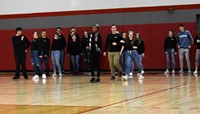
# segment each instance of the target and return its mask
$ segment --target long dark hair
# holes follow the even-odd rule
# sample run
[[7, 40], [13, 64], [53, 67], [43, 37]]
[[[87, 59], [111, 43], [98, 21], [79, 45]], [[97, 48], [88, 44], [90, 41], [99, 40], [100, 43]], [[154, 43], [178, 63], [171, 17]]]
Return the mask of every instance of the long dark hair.
[[172, 37], [176, 37], [174, 35], [174, 31], [173, 30], [169, 30], [168, 32], [172, 32], [173, 36], [172, 34]]
[[[142, 40], [141, 33], [137, 32], [135, 38], [135, 40], [138, 40], [138, 43], [141, 44]], [[136, 37], [138, 34], [139, 38], [137, 39]]]

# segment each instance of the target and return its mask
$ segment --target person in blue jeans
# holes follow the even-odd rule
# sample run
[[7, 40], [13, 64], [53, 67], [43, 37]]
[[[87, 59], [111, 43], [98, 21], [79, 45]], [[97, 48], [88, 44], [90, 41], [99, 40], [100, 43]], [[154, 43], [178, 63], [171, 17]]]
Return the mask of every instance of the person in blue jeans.
[[41, 60], [39, 60], [43, 57], [41, 52], [42, 42], [40, 36], [41, 35], [37, 32], [34, 32], [33, 36], [34, 38], [32, 42], [31, 43], [31, 47], [30, 51], [31, 50], [30, 52], [32, 65], [34, 69], [35, 73], [35, 76], [31, 79], [36, 80], [34, 79], [39, 79], [39, 71], [42, 75], [42, 78], [45, 79], [46, 77], [45, 73], [44, 72], [43, 68], [41, 64]]
[[191, 74], [191, 67], [190, 63], [189, 50], [190, 49], [192, 44], [193, 44], [193, 38], [191, 34], [187, 29], [186, 31], [183, 24], [180, 24], [179, 27], [179, 31], [180, 31], [177, 36], [178, 38], [178, 43], [179, 53], [180, 69], [179, 73], [181, 73], [182, 75], [183, 71], [183, 59], [185, 54], [185, 56], [188, 69], [188, 74]]
[[141, 63], [139, 59], [139, 55], [137, 51], [138, 42], [135, 41], [133, 37], [133, 32], [131, 33], [130, 31], [129, 35], [128, 40], [127, 40], [125, 45], [127, 49], [126, 64], [125, 74], [127, 75], [123, 76], [123, 80], [124, 80], [126, 81], [130, 72], [131, 72], [131, 66], [133, 63], [134, 62], [136, 63], [138, 71], [138, 79], [141, 80], [144, 78], [142, 75], [141, 71], [142, 67]]
[[60, 27], [58, 27], [56, 28], [56, 32], [58, 35], [58, 39], [61, 41], [60, 46], [61, 47], [60, 52], [60, 62], [62, 74], [65, 74], [65, 65], [64, 67], [65, 63], [65, 52], [66, 44], [66, 40], [64, 36], [63, 34], [62, 36], [62, 31]]
[[170, 59], [171, 57], [172, 65], [172, 74], [176, 73], [175, 72], [175, 66], [176, 68], [175, 60], [175, 56], [177, 53], [176, 44], [177, 46], [177, 41], [175, 37], [174, 36], [174, 32], [171, 30], [169, 30], [168, 35], [165, 40], [164, 43], [164, 49], [166, 56], [167, 63], [166, 64], [166, 71], [163, 73], [167, 74], [169, 73], [170, 65]]
[[80, 68], [79, 63], [80, 55], [82, 51], [80, 50], [82, 50], [81, 47], [80, 41], [78, 41], [76, 35], [74, 35], [76, 34], [72, 35], [72, 40], [69, 44], [68, 42], [69, 46], [68, 44], [68, 52], [67, 52], [71, 59], [72, 63], [72, 75], [77, 75], [79, 72], [79, 66]]
[[60, 50], [62, 49], [61, 44], [62, 44], [62, 40], [59, 39], [59, 34], [55, 33], [52, 43], [51, 52], [51, 57], [53, 65], [53, 75], [52, 76], [54, 77], [58, 75], [56, 73], [58, 69], [59, 75], [59, 77], [62, 77], [61, 67], [60, 62]]

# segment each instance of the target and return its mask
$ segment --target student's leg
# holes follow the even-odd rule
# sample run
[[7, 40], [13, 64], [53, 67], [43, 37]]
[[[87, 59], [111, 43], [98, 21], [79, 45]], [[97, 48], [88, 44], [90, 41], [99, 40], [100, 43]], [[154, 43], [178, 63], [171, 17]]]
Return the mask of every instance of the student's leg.
[[20, 60], [22, 64], [22, 70], [24, 78], [28, 78], [26, 67], [26, 54], [22, 54], [21, 56], [21, 60]]
[[101, 54], [97, 53], [95, 55], [95, 63], [97, 72], [97, 76], [99, 79], [100, 75], [100, 66], [101, 58]]
[[75, 63], [75, 57], [76, 56], [72, 55], [69, 57], [71, 58], [72, 66], [72, 73], [74, 76], [76, 68]]
[[108, 57], [110, 68], [112, 78], [113, 77], [115, 77], [114, 71], [115, 73], [114, 66], [114, 56], [113, 52], [108, 52]]
[[94, 77], [94, 72], [95, 62], [95, 58], [94, 53], [90, 53], [90, 69], [92, 77]]
[[20, 76], [20, 56], [18, 55], [16, 55], [14, 56], [16, 68], [15, 75], [14, 77], [17, 78], [21, 77]]
[[169, 70], [170, 68], [170, 52], [171, 51], [167, 50], [166, 59], [166, 69]]
[[128, 76], [130, 74], [131, 70], [130, 70], [132, 66], [132, 62], [133, 62], [129, 54], [127, 53], [126, 57], [126, 61], [125, 65], [126, 63], [125, 72], [126, 76]]
[[180, 48], [182, 49], [179, 49], [179, 56], [180, 68], [180, 72], [184, 71], [183, 70], [183, 61], [184, 49]]
[[76, 68], [75, 73], [79, 73], [79, 67], [80, 67], [79, 63], [80, 59], [80, 55], [76, 55], [75, 58], [75, 66]]
[[55, 51], [55, 61], [57, 69], [58, 69], [59, 75], [62, 74], [61, 71], [60, 58], [60, 51]]
[[185, 55], [187, 66], [189, 72], [191, 72], [190, 57], [189, 56], [189, 49], [185, 49]]
[[142, 66], [140, 61], [138, 52], [137, 51], [133, 51], [131, 54], [131, 58], [133, 59], [136, 64], [138, 71], [138, 73], [141, 73]]
[[55, 55], [55, 51], [53, 51], [51, 52], [51, 56], [53, 67], [53, 73], [54, 71], [53, 75], [56, 75], [56, 66]]
[[172, 65], [172, 69], [175, 70], [176, 66], [175, 59], [175, 52], [173, 48], [171, 52]]
[[46, 70], [46, 75], [49, 76], [49, 57], [45, 57], [44, 59]]
[[120, 52], [115, 52], [114, 55], [114, 65], [118, 70], [120, 74], [121, 72], [122, 74], [123, 70], [119, 62], [120, 58]]
[[195, 62], [195, 71], [198, 71], [199, 62], [200, 54], [200, 49], [196, 49], [196, 53]]
[[64, 74], [65, 71], [64, 66], [65, 62], [64, 64], [65, 60], [64, 62], [65, 58], [65, 51], [64, 50], [60, 50], [60, 60], [61, 70]]

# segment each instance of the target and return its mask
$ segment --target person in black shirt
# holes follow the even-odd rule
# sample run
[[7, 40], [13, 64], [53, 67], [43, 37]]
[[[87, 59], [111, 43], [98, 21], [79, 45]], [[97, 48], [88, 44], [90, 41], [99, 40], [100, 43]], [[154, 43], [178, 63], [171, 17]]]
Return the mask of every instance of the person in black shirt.
[[89, 47], [89, 35], [88, 31], [84, 31], [84, 37], [82, 39], [82, 43], [83, 57], [84, 61], [83, 59], [84, 63], [84, 69], [85, 73], [83, 74], [87, 75], [90, 70], [90, 69], [89, 65], [90, 67], [89, 63], [90, 65], [89, 60], [89, 54], [90, 56]]
[[61, 45], [60, 43], [61, 47], [60, 54], [60, 60], [61, 70], [64, 75], [65, 73], [65, 66], [64, 68], [65, 62], [65, 50], [66, 44], [66, 40], [64, 36], [63, 34], [62, 36], [61, 29], [60, 27], [57, 27], [56, 32], [59, 36], [58, 35], [58, 39], [62, 40], [61, 41]]
[[166, 67], [166, 71], [163, 73], [167, 74], [169, 73], [170, 65], [170, 56], [172, 60], [172, 72], [174, 75], [175, 71], [175, 54], [177, 54], [177, 48], [176, 50], [177, 41], [175, 37], [174, 36], [174, 32], [171, 30], [169, 30], [168, 34], [168, 38], [167, 36], [164, 42], [164, 49], [166, 56], [167, 63], [165, 64], [167, 64]]
[[50, 44], [50, 40], [46, 35], [46, 30], [42, 30], [41, 33], [42, 46], [41, 50], [42, 48], [42, 55], [43, 57], [41, 59], [41, 63], [45, 62], [43, 63], [45, 63], [46, 71], [46, 76], [50, 76], [49, 73], [49, 56]]
[[61, 67], [60, 62], [60, 51], [62, 48], [61, 43], [62, 45], [62, 40], [59, 39], [59, 34], [55, 33], [52, 43], [51, 52], [51, 56], [53, 67], [53, 75], [51, 76], [56, 77], [57, 75], [56, 73], [57, 69], [59, 73], [59, 77], [62, 77]]
[[[71, 27], [70, 34], [68, 36], [68, 45], [66, 46], [69, 46], [69, 45], [72, 41], [72, 37], [75, 33], [77, 41], [80, 41], [80, 37], [79, 36], [76, 32], [76, 28], [75, 27]], [[74, 71], [71, 69], [73, 69], [72, 66], [72, 62], [70, 57], [70, 71]], [[67, 47], [67, 52], [69, 52], [69, 48]], [[71, 72], [71, 73], [72, 73], [73, 72]]]
[[200, 66], [200, 30], [196, 36], [194, 44], [195, 42], [196, 45], [196, 52], [195, 65], [195, 69], [194, 74], [198, 74], [198, 66]]
[[32, 65], [34, 69], [35, 73], [35, 77], [34, 75], [33, 80], [38, 80], [39, 78], [39, 71], [42, 75], [42, 78], [45, 79], [46, 79], [46, 75], [45, 75], [41, 62], [41, 60], [39, 59], [43, 58], [42, 53], [42, 49], [41, 51], [42, 46], [42, 42], [40, 36], [41, 35], [37, 32], [34, 32], [33, 36], [34, 38], [32, 42], [31, 43], [31, 50], [30, 48], [31, 52], [30, 53]]
[[136, 39], [135, 40], [138, 44], [137, 49], [139, 56], [139, 61], [140, 61], [142, 66], [140, 67], [142, 67], [141, 70], [142, 70], [141, 73], [144, 74], [144, 70], [142, 62], [142, 58], [146, 57], [145, 56], [144, 51], [145, 53], [145, 48], [144, 41], [143, 41], [140, 33], [138, 33], [140, 32], [136, 33], [136, 38], [135, 36]]
[[71, 43], [68, 44], [68, 52], [67, 52], [71, 59], [72, 63], [72, 69], [73, 67], [72, 71], [72, 75], [77, 75], [79, 72], [79, 66], [80, 68], [79, 64], [80, 54], [82, 53], [81, 49], [81, 45], [79, 41], [77, 41], [75, 33], [73, 36], [72, 34], [72, 39]]
[[16, 66], [16, 70], [15, 75], [13, 78], [14, 79], [19, 79], [20, 77], [20, 64], [22, 65], [22, 69], [23, 73], [25, 79], [28, 79], [28, 76], [26, 70], [26, 54], [28, 49], [30, 45], [30, 42], [26, 36], [22, 35], [22, 29], [21, 27], [17, 27], [16, 30], [16, 35], [12, 37], [12, 41], [14, 50], [14, 57]]
[[[99, 34], [98, 29], [99, 31], [99, 26], [100, 25], [96, 24], [94, 25], [93, 25], [92, 29], [92, 33], [90, 35], [89, 42], [90, 58], [90, 68], [92, 77], [90, 81], [91, 82], [100, 82], [100, 69], [101, 55], [102, 51], [101, 50], [102, 40], [102, 36]], [[95, 69], [97, 72], [97, 79], [95, 79], [95, 75], [94, 73]]]
[[108, 53], [108, 57], [111, 73], [111, 80], [115, 80], [115, 66], [119, 72], [118, 73], [118, 74], [121, 79], [123, 70], [119, 62], [120, 57], [120, 53], [122, 46], [121, 40], [122, 41], [123, 41], [122, 36], [121, 38], [120, 34], [116, 33], [117, 31], [117, 27], [116, 25], [112, 25], [111, 28], [112, 33], [111, 33], [107, 36], [105, 44], [104, 51], [103, 55], [106, 56], [106, 52], [109, 47]]

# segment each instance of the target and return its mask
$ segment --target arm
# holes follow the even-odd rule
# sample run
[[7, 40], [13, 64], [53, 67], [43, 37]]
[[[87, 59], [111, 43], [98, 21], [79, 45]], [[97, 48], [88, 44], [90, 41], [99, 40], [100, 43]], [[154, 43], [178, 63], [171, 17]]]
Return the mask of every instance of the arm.
[[106, 39], [106, 40], [104, 48], [104, 52], [106, 52], [108, 48], [109, 44], [109, 34]]
[[188, 30], [188, 35], [190, 47], [193, 43], [193, 38], [190, 32]]
[[27, 50], [30, 46], [30, 42], [27, 37], [25, 37], [26, 44], [26, 48]]

